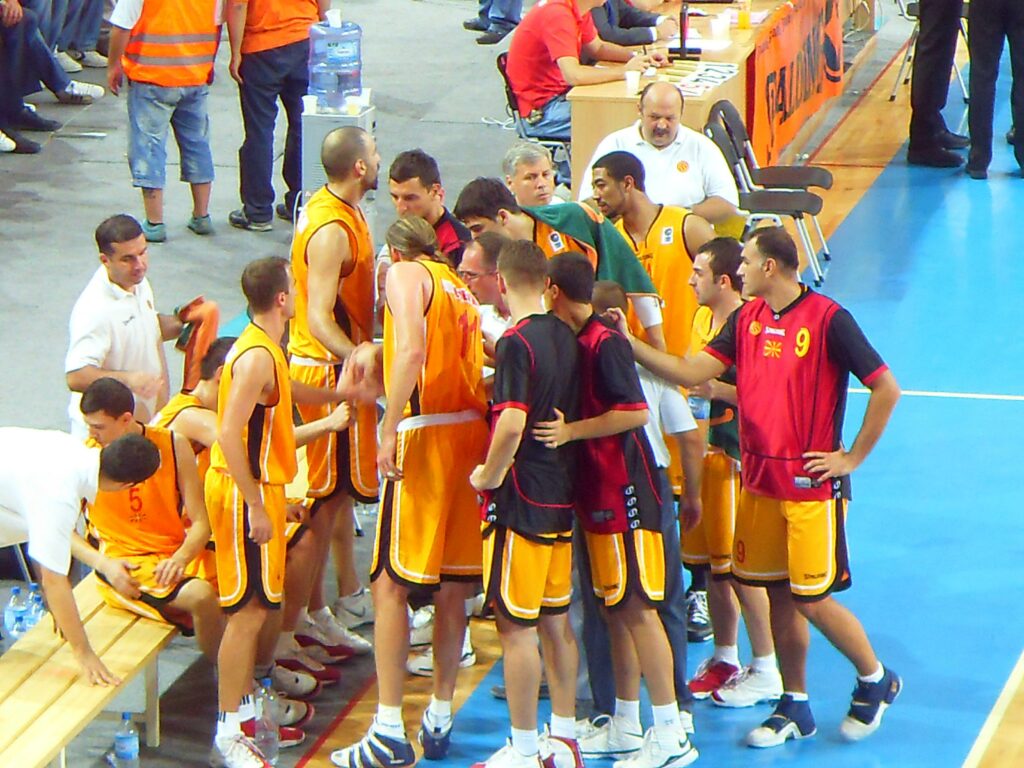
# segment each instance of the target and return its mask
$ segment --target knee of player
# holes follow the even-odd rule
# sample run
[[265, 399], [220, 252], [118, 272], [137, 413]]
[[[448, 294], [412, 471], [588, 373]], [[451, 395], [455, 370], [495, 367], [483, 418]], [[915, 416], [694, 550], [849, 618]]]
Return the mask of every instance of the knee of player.
[[820, 599], [810, 600], [794, 600], [794, 604], [797, 611], [805, 618], [813, 624], [815, 624], [826, 615], [830, 608], [832, 603], [832, 599], [829, 595]]

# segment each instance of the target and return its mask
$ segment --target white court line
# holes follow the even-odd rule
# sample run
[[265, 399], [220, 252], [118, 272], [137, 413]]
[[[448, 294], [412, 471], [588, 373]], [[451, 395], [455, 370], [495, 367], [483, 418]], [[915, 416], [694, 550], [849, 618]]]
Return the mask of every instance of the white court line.
[[[985, 400], [1015, 402], [1024, 402], [1024, 395], [1002, 394], [974, 393], [909, 390], [902, 390], [902, 395], [907, 396], [952, 399]], [[856, 394], [868, 394], [869, 390], [865, 388], [851, 388], [847, 391]]]
[[974, 768], [979, 764], [999, 727], [1006, 711], [1017, 693], [1024, 678], [1024, 653], [1019, 658], [1000, 695], [995, 703], [961, 768]]

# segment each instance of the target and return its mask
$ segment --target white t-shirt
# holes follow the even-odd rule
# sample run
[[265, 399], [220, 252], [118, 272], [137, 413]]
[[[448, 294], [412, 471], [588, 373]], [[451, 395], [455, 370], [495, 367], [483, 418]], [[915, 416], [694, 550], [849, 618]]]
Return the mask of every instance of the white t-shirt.
[[486, 341], [495, 345], [500, 338], [512, 325], [511, 317], [505, 318], [501, 316], [494, 305], [477, 305], [481, 320], [481, 331], [483, 336]]
[[70, 435], [59, 431], [5, 427], [0, 429], [0, 542], [11, 543], [28, 540], [30, 557], [51, 571], [67, 575], [71, 559], [71, 536], [81, 511], [82, 500], [94, 501], [98, 484], [100, 449], [88, 447], [81, 441]]
[[[69, 322], [70, 343], [65, 362], [66, 374], [90, 365], [110, 371], [142, 371], [161, 376], [166, 369], [160, 329], [151, 286], [146, 278], [130, 292], [110, 281], [105, 267], [101, 264], [74, 305]], [[68, 410], [72, 434], [83, 439], [88, 435], [79, 407], [82, 394], [72, 391]], [[141, 399], [136, 395], [136, 415], [146, 423], [155, 414], [156, 398]]]
[[664, 438], [666, 434], [670, 436], [694, 430], [697, 426], [686, 399], [678, 388], [665, 381], [638, 364], [636, 368], [649, 411], [649, 418], [645, 427], [645, 431], [652, 448], [658, 468], [667, 468], [670, 463], [670, 455]]
[[733, 175], [721, 152], [711, 139], [683, 125], [679, 126], [676, 139], [665, 148], [659, 149], [650, 144], [642, 137], [639, 120], [631, 126], [608, 135], [599, 144], [585, 170], [578, 192], [580, 201], [592, 195], [592, 165], [602, 156], [613, 151], [626, 151], [635, 155], [644, 167], [646, 195], [655, 203], [690, 208], [710, 197], [720, 197], [735, 205], [739, 202], [738, 192]]

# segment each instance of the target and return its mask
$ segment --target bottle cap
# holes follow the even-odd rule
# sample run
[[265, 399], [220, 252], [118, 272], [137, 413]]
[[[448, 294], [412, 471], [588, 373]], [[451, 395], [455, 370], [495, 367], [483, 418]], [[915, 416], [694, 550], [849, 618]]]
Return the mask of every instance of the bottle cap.
[[122, 721], [125, 722], [130, 721], [132, 718], [132, 713], [128, 712], [123, 712], [122, 715]]
[[272, 682], [270, 677], [266, 677], [261, 679], [260, 683], [262, 687], [270, 689]]
[[12, 589], [12, 596], [19, 595], [20, 595], [21, 591], [21, 587], [19, 586], [14, 586]]

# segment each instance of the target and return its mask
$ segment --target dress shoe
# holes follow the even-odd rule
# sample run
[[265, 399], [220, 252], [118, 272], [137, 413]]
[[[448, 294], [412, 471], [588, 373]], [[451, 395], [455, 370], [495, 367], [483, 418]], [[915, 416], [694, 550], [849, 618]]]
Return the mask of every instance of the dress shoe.
[[29, 109], [23, 108], [10, 122], [10, 126], [16, 129], [29, 131], [52, 132], [59, 130], [63, 125], [58, 121], [48, 119]]
[[477, 37], [476, 40], [477, 44], [484, 45], [490, 45], [497, 44], [507, 36], [512, 30], [492, 29]]
[[938, 140], [939, 144], [946, 149], [953, 150], [964, 149], [970, 146], [970, 141], [969, 137], [946, 130], [939, 134]]
[[971, 179], [980, 180], [984, 180], [988, 178], [987, 168], [976, 168], [968, 165], [965, 170], [967, 174]]
[[486, 32], [489, 28], [489, 24], [483, 21], [478, 17], [474, 17], [466, 20], [462, 23], [463, 28], [469, 31], [482, 32]]
[[1013, 145], [1015, 144], [1015, 127], [1011, 127], [1011, 129], [1007, 132], [1005, 137], [1008, 144]]
[[925, 148], [918, 148], [912, 147], [908, 148], [907, 157], [908, 164], [913, 165], [943, 168], [953, 168], [961, 166], [964, 161], [961, 156], [940, 146]]

